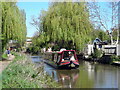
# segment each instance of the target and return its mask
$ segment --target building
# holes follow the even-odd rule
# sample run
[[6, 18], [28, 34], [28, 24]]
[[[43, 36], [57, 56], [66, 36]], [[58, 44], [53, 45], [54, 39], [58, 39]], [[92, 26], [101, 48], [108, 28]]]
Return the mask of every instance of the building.
[[28, 47], [31, 43], [32, 45], [32, 39], [26, 39], [26, 47]]

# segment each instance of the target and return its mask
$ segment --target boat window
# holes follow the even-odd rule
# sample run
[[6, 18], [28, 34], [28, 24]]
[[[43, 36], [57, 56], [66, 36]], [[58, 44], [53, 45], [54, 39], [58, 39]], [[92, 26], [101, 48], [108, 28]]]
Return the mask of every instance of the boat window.
[[52, 61], [54, 61], [54, 54], [52, 54]]
[[74, 51], [64, 51], [63, 59], [66, 60], [75, 60]]
[[57, 61], [57, 63], [59, 63], [61, 56], [61, 54], [58, 54]]
[[54, 60], [56, 63], [57, 59], [57, 54], [55, 54], [54, 56]]

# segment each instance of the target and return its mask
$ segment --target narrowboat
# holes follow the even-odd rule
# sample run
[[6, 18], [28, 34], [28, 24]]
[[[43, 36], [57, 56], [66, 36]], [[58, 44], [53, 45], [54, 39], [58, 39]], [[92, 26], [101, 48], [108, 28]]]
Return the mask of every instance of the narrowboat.
[[57, 51], [51, 52], [46, 52], [44, 56], [45, 58], [44, 62], [54, 67], [59, 68], [78, 68], [79, 67], [79, 63], [77, 58], [75, 50], [65, 50], [61, 51]]

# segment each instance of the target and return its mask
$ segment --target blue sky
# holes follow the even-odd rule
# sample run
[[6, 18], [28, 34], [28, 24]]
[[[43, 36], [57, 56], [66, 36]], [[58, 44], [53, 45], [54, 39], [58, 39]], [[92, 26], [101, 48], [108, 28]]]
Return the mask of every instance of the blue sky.
[[33, 16], [38, 17], [40, 14], [41, 10], [47, 10], [49, 5], [49, 3], [47, 2], [18, 2], [17, 5], [19, 8], [20, 9], [24, 9], [26, 13], [26, 19], [27, 33], [27, 37], [32, 37], [34, 34], [36, 30], [36, 28], [29, 23], [32, 22], [32, 18]]
[[[19, 8], [20, 9], [24, 9], [26, 13], [26, 18], [27, 32], [27, 37], [32, 37], [34, 35], [35, 31], [37, 31], [35, 27], [30, 24], [31, 21], [32, 23], [32, 18], [33, 16], [38, 17], [40, 14], [41, 10], [47, 10], [49, 6], [49, 2], [18, 2], [17, 5]], [[102, 7], [99, 9], [104, 10], [106, 10], [104, 11], [109, 13], [110, 11], [111, 10], [107, 7], [106, 7], [108, 3], [109, 2], [104, 3], [106, 2], [99, 2], [99, 5]], [[106, 21], [108, 17], [109, 20], [110, 18], [110, 16], [104, 13], [101, 13], [101, 15], [107, 17], [103, 19]], [[105, 22], [107, 23], [106, 26], [108, 30], [111, 28], [111, 24], [110, 21]]]

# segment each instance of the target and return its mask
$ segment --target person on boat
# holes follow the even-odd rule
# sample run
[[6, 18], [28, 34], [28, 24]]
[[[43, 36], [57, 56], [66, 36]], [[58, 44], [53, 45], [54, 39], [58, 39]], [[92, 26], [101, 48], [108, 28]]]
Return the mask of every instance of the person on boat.
[[75, 58], [73, 54], [70, 59], [71, 60], [75, 60]]
[[50, 46], [47, 51], [50, 52], [52, 52], [52, 50]]
[[61, 52], [67, 49], [64, 48], [61, 48], [60, 51]]
[[70, 52], [69, 53], [69, 57], [70, 61], [73, 60], [75, 60], [74, 53]]
[[43, 48], [43, 52], [45, 53], [46, 52], [46, 48]]
[[70, 54], [70, 61], [73, 60], [75, 60], [74, 54]]

